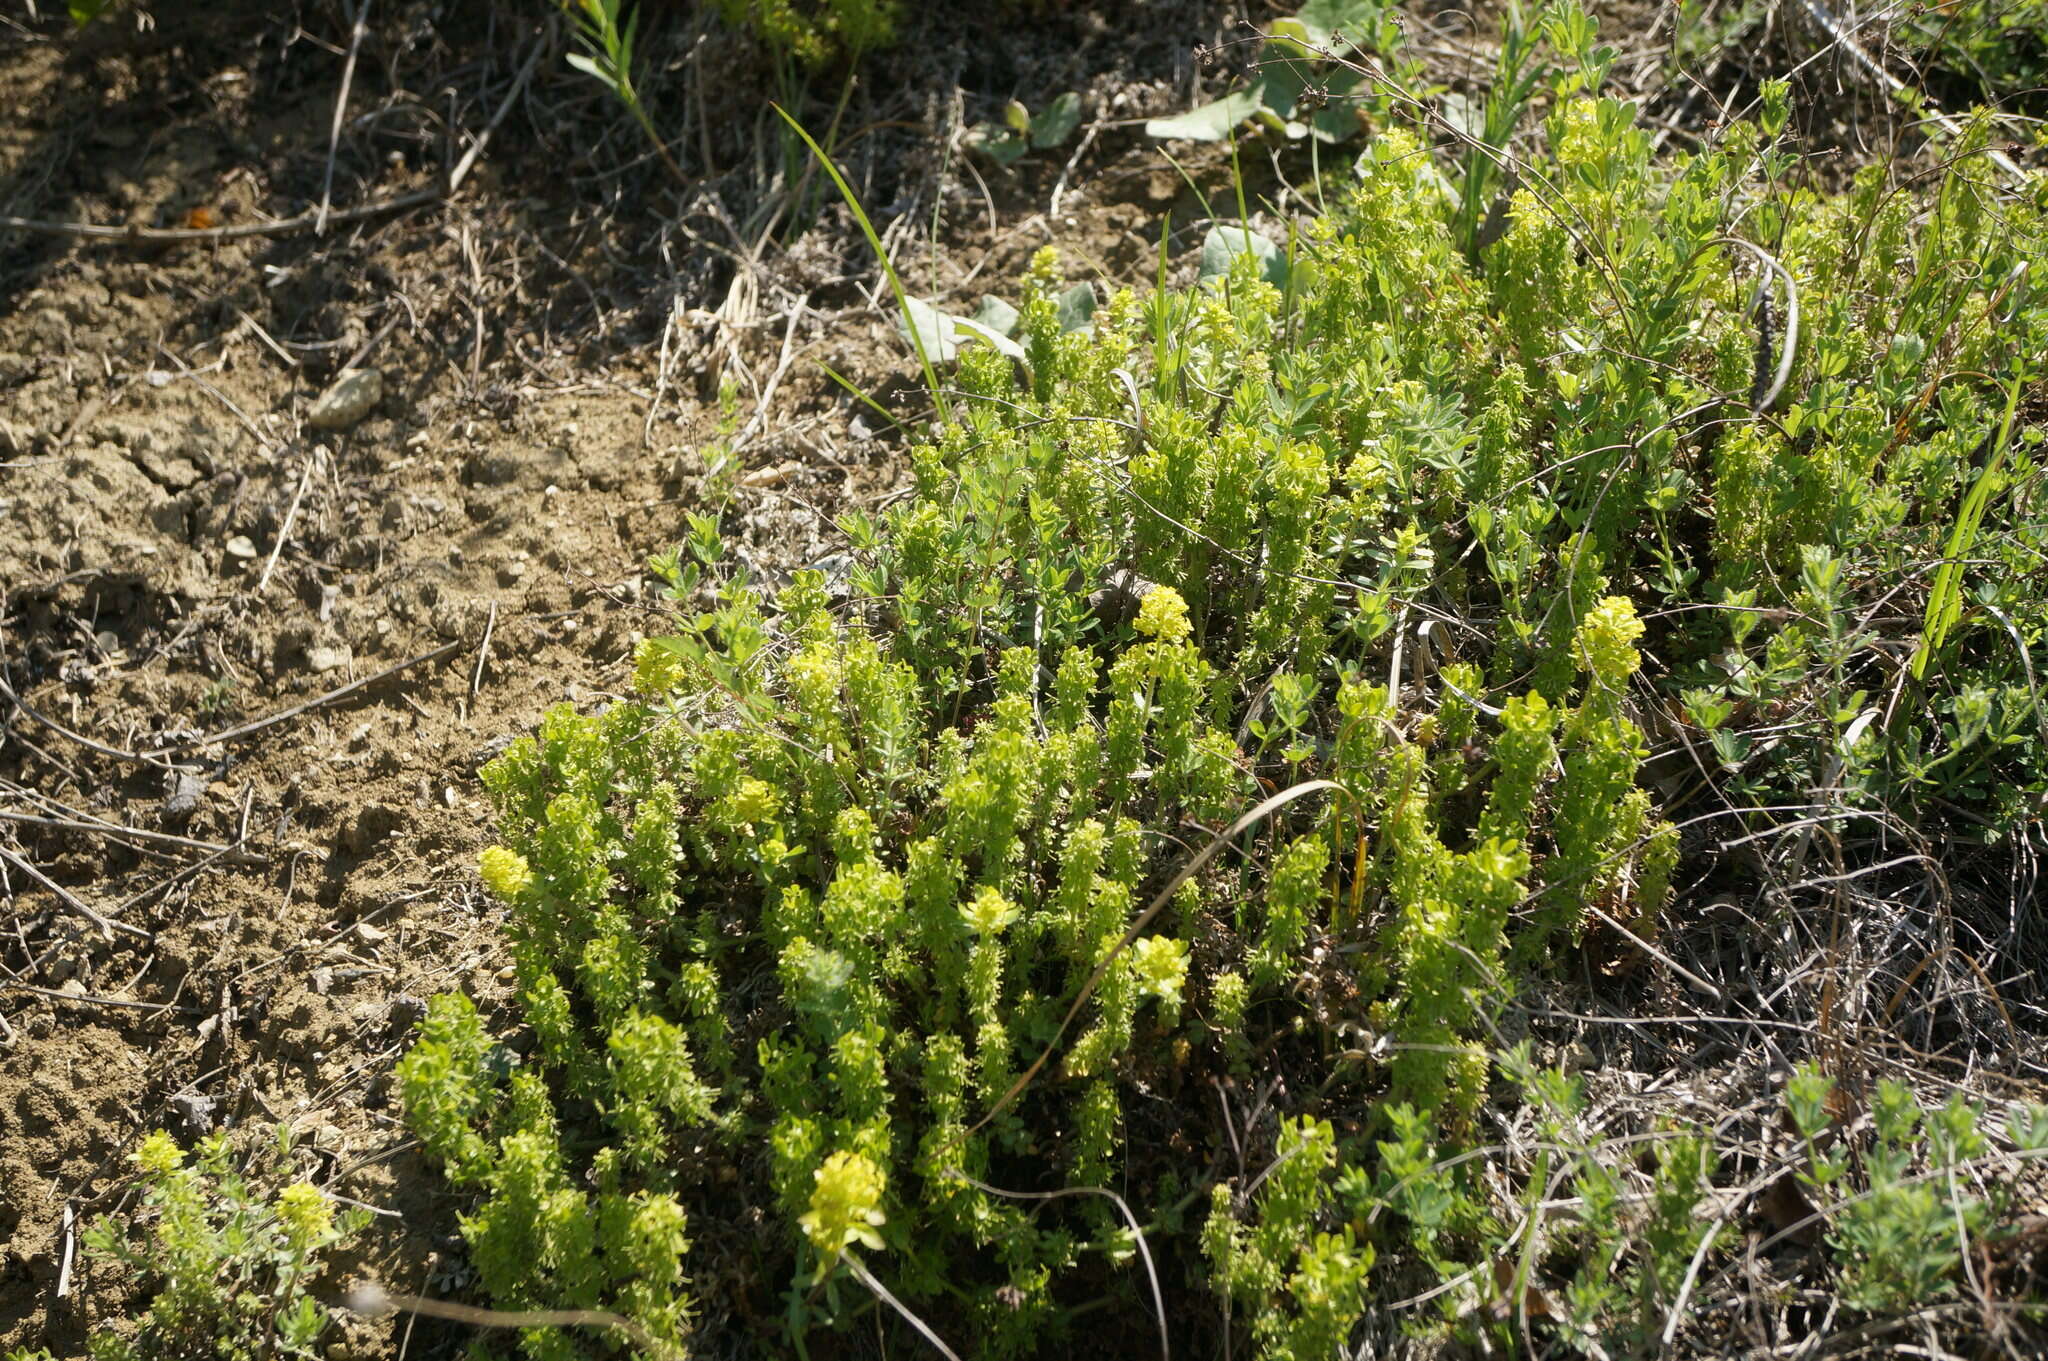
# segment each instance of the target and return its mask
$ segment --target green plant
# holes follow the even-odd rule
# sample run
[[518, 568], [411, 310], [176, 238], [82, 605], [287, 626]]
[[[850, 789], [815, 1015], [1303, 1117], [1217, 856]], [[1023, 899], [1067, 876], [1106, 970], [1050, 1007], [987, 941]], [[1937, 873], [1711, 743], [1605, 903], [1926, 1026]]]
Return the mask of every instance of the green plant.
[[1230, 1186], [1216, 1185], [1202, 1238], [1215, 1289], [1229, 1302], [1246, 1307], [1259, 1356], [1277, 1361], [1314, 1361], [1342, 1353], [1368, 1302], [1366, 1287], [1374, 1261], [1373, 1247], [1358, 1242], [1348, 1224], [1334, 1233], [1316, 1231], [1319, 1218], [1334, 1205], [1337, 1195], [1335, 1138], [1329, 1123], [1306, 1119], [1282, 1127], [1271, 1165], [1255, 1198], [1256, 1220], [1249, 1228], [1242, 1223]]
[[942, 417], [948, 414], [947, 398], [937, 379], [932, 348], [928, 344], [913, 312], [912, 301], [907, 295], [899, 275], [863, 207], [830, 155], [787, 111], [778, 106], [776, 111], [793, 134], [799, 139], [829, 176], [853, 215], [876, 258], [881, 265], [904, 322], [907, 333], [924, 373], [927, 388]]
[[1996, 103], [2036, 97], [2048, 75], [2048, 5], [2038, 0], [1950, 0], [1946, 3], [1908, 11], [1892, 23], [1891, 36], [1918, 60], [1938, 67], [1975, 97]]
[[1397, 54], [1402, 44], [1394, 9], [1378, 0], [1310, 0], [1294, 16], [1273, 20], [1267, 27], [1256, 76], [1244, 87], [1186, 113], [1146, 122], [1146, 135], [1163, 140], [1222, 141], [1249, 122], [1263, 134], [1279, 141], [1343, 142], [1361, 132], [1360, 112], [1375, 90], [1368, 74], [1342, 60], [1356, 53]]
[[601, 83], [633, 117], [664, 166], [680, 184], [689, 180], [673, 157], [640, 96], [633, 78], [634, 42], [640, 16], [638, 8], [626, 8], [630, 0], [556, 0], [575, 20], [576, 40], [583, 50], [568, 55], [569, 64]]
[[[326, 1194], [307, 1182], [296, 1182], [266, 1196], [239, 1170], [225, 1135], [202, 1140], [190, 1157], [161, 1130], [146, 1137], [130, 1158], [143, 1178], [142, 1212], [128, 1223], [102, 1218], [81, 1235], [89, 1258], [122, 1263], [138, 1272], [151, 1297], [133, 1332], [95, 1331], [90, 1350], [97, 1361], [261, 1361], [284, 1357], [315, 1357], [330, 1314], [309, 1293], [324, 1254], [355, 1236], [369, 1222], [366, 1212], [352, 1208], [337, 1212]], [[279, 1159], [289, 1155], [289, 1132], [279, 1130]]]
[[[1113, 292], [1077, 327], [1056, 253], [1035, 258], [1001, 343], [946, 345], [883, 261], [940, 418], [910, 450], [910, 495], [839, 523], [855, 561], [841, 593], [807, 570], [770, 596], [735, 568], [714, 513], [652, 563], [678, 613], [636, 656], [632, 695], [597, 713], [558, 708], [484, 769], [501, 839], [479, 868], [506, 911], [531, 1058], [513, 1063], [462, 997], [437, 999], [400, 1074], [411, 1122], [453, 1181], [479, 1197], [463, 1228], [486, 1289], [504, 1304], [608, 1308], [677, 1343], [694, 1327], [687, 1255], [743, 1256], [753, 1276], [782, 1286], [791, 1345], [882, 1307], [991, 1357], [1043, 1351], [1084, 1308], [1139, 1304], [1132, 1235], [1089, 1190], [1117, 1184], [1167, 1282], [1203, 1279], [1257, 1349], [1279, 1357], [1347, 1346], [1374, 1301], [1376, 1263], [1444, 1272], [1444, 1327], [1525, 1337], [1533, 1319], [1584, 1349], [1611, 1335], [1646, 1353], [1668, 1345], [1722, 1253], [1709, 1198], [1725, 1148], [1652, 1125], [1638, 1182], [1584, 1127], [1579, 1091], [1503, 1043], [1533, 984], [1661, 971], [1717, 991], [1659, 941], [1694, 924], [1678, 878], [1754, 891], [1744, 866], [1682, 858], [1677, 816], [1769, 837], [1773, 815], [1884, 809], [1947, 837], [2037, 817], [2048, 769], [2025, 703], [2048, 606], [1989, 568], [2036, 562], [2048, 531], [2029, 498], [1985, 495], [1954, 612], [1919, 610], [1983, 446], [2048, 333], [2048, 301], [2013, 286], [2044, 205], [1984, 197], [1963, 151], [1919, 197], [1870, 173], [1833, 198], [1788, 182], [1783, 86], [1712, 146], [1659, 163], [1632, 106], [1599, 93], [1604, 54], [1577, 8], [1541, 13], [1547, 94], [1495, 236], [1473, 231], [1468, 142], [1432, 161], [1433, 123], [1385, 129], [1287, 251], [1234, 225], [1212, 232], [1194, 288]], [[1283, 1121], [1233, 1130], [1241, 1176], [1225, 1185], [1171, 1142], [1224, 1082], [1271, 1076], [1290, 1086]], [[1477, 1169], [1499, 1101], [1543, 1131], [1534, 1154], [1498, 1176]], [[1898, 618], [1948, 620], [1920, 681], [1902, 668]], [[2039, 429], [2013, 418], [2001, 489], [2039, 478]], [[1857, 1301], [1902, 1299], [1890, 1267], [1851, 1280]], [[1552, 1230], [1544, 1209], [1561, 1181], [1581, 1207]], [[566, 1341], [532, 1333], [529, 1353], [565, 1356]], [[1869, 695], [1907, 695], [1881, 723]]]
[[[1878, 1082], [1870, 1108], [1870, 1139], [1858, 1150], [1834, 1132], [1829, 1114], [1833, 1080], [1807, 1064], [1786, 1084], [1786, 1109], [1804, 1144], [1805, 1164], [1799, 1175], [1823, 1216], [1841, 1280], [1841, 1298], [1850, 1308], [1881, 1316], [1895, 1316], [1953, 1295], [1974, 1244], [1981, 1242], [2004, 1208], [2004, 1189], [1994, 1184], [1987, 1195], [1974, 1194], [1979, 1183], [1968, 1175], [1968, 1165], [1987, 1152], [1982, 1110], [1957, 1092], [1941, 1107], [1927, 1111], [1909, 1088], [1889, 1078]], [[2022, 1108], [2008, 1124], [2025, 1151], [2040, 1150], [2040, 1114]]]
[[895, 0], [718, 0], [719, 13], [727, 22], [757, 35], [776, 53], [815, 68], [841, 56], [857, 59], [862, 52], [887, 46], [894, 40], [898, 5]]
[[1005, 106], [1003, 124], [976, 124], [967, 134], [967, 145], [1001, 165], [1012, 165], [1029, 151], [1054, 148], [1064, 144], [1078, 125], [1082, 114], [1079, 94], [1067, 92], [1058, 96], [1045, 108], [1034, 114], [1020, 102], [1013, 99]]

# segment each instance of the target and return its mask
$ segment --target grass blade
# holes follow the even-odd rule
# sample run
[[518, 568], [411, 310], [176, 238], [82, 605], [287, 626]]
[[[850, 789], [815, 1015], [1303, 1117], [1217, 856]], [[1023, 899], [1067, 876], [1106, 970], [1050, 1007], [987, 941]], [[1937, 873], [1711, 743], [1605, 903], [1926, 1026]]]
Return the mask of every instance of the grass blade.
[[830, 156], [788, 111], [774, 104], [775, 111], [810, 150], [837, 187], [861, 229], [872, 251], [880, 262], [897, 304], [920, 364], [927, 387], [942, 420], [950, 420], [950, 410], [933, 364], [912, 317], [909, 298], [895, 268], [870, 220], [852, 189]]

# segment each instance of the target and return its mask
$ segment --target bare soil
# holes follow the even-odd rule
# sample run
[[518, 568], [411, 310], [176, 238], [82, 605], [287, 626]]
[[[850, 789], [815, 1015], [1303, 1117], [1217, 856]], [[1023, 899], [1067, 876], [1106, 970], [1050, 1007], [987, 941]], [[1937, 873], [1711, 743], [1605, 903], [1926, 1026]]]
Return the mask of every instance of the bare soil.
[[[568, 68], [543, 6], [404, 7], [376, 19], [349, 72], [350, 6], [236, 2], [118, 17], [81, 35], [49, 13], [0, 18], [0, 213], [49, 222], [230, 229], [297, 215], [330, 196], [343, 213], [431, 188], [498, 110], [508, 113], [457, 195], [304, 232], [163, 244], [0, 230], [0, 748], [0, 1343], [81, 1355], [89, 1328], [129, 1312], [134, 1281], [77, 1253], [77, 1229], [133, 1197], [125, 1156], [148, 1130], [229, 1131], [251, 1146], [290, 1126], [297, 1173], [375, 1211], [367, 1249], [336, 1269], [427, 1294], [464, 1284], [454, 1202], [405, 1132], [390, 1075], [425, 998], [452, 987], [499, 1007], [509, 994], [498, 916], [472, 871], [491, 824], [475, 771], [553, 703], [602, 704], [644, 633], [663, 629], [642, 563], [677, 538], [686, 510], [714, 510], [760, 580], [838, 552], [835, 513], [882, 504], [899, 480], [901, 445], [822, 373], [823, 362], [907, 417], [919, 410], [903, 347], [874, 305], [879, 272], [843, 209], [821, 202], [803, 235], [735, 232], [776, 187], [761, 121], [772, 80], [687, 14], [656, 13], [643, 40], [649, 102], [680, 111], [702, 186], [678, 191], [604, 94]], [[939, 14], [847, 100], [842, 151], [918, 292], [966, 300], [1008, 288], [1037, 246], [1056, 240], [1076, 277], [1142, 282], [1170, 217], [1183, 228], [1195, 201], [1131, 124], [1188, 106], [1205, 89], [1194, 49], [1265, 13], [1180, 0], [1124, 6], [1126, 26], [1057, 7], [1012, 30]], [[1087, 97], [1086, 138], [1008, 170], [964, 162], [958, 133], [1014, 95], [1037, 107], [1065, 88]], [[448, 1355], [467, 1339], [457, 1329], [350, 1319], [338, 1356]], [[367, 418], [343, 431], [309, 426], [312, 404], [350, 361], [380, 371], [384, 392]], [[811, 92], [814, 117], [830, 118], [837, 83]]]

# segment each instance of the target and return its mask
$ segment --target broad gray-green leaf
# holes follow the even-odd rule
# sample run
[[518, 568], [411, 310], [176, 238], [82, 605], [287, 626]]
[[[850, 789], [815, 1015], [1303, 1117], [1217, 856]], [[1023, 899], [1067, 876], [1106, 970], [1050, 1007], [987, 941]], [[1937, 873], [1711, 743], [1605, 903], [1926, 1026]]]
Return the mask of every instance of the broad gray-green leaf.
[[1327, 102], [1310, 119], [1310, 130], [1318, 140], [1327, 143], [1338, 143], [1357, 136], [1363, 129], [1362, 113], [1364, 108], [1355, 96], [1365, 79], [1361, 72], [1337, 71], [1320, 89]]
[[1234, 261], [1248, 252], [1256, 259], [1260, 276], [1277, 287], [1285, 288], [1289, 269], [1287, 258], [1276, 244], [1242, 226], [1218, 224], [1209, 230], [1203, 244], [1199, 274], [1202, 281], [1227, 275]]
[[1070, 137], [1081, 119], [1081, 101], [1078, 93], [1066, 92], [1058, 96], [1046, 109], [1030, 120], [1029, 129], [1031, 146], [1042, 149], [1059, 146]]
[[1269, 37], [1309, 54], [1343, 54], [1335, 36], [1341, 33], [1344, 39], [1341, 48], [1347, 50], [1369, 35], [1385, 8], [1380, 0], [1309, 0], [1294, 17], [1275, 21], [1267, 30]]
[[1483, 140], [1485, 133], [1485, 103], [1460, 92], [1449, 91], [1439, 96], [1440, 110], [1445, 122], [1468, 138], [1476, 141]]
[[1184, 114], [1168, 118], [1148, 120], [1144, 128], [1147, 136], [1164, 140], [1191, 140], [1215, 142], [1227, 139], [1238, 125], [1264, 104], [1262, 92], [1255, 86], [1231, 94]]
[[974, 319], [962, 317], [950, 317], [950, 321], [955, 329], [956, 339], [963, 340], [969, 337], [981, 339], [1001, 353], [1015, 360], [1024, 361], [1027, 357], [1024, 348], [1006, 335]]
[[991, 330], [1005, 337], [1013, 335], [1020, 318], [1018, 310], [1001, 298], [993, 295], [984, 295], [974, 315], [974, 320]]
[[[963, 344], [975, 339], [982, 340], [1010, 358], [1025, 359], [1025, 351], [997, 326], [984, 320], [949, 315], [921, 299], [911, 298], [906, 301], [910, 324], [915, 326], [917, 339], [922, 343], [927, 357], [934, 363], [955, 360]], [[985, 300], [982, 311], [989, 312], [988, 301], [995, 301], [998, 308], [1009, 313], [1010, 325], [1014, 326], [1017, 313], [999, 300]], [[908, 337], [912, 332], [900, 317], [897, 329]]]
[[1072, 332], [1085, 329], [1091, 325], [1096, 306], [1096, 299], [1091, 285], [1083, 281], [1062, 293], [1057, 300], [1058, 318], [1063, 332]]
[[957, 355], [959, 340], [952, 317], [928, 303], [916, 298], [906, 298], [906, 316], [898, 319], [897, 328], [908, 338], [914, 338], [928, 360], [935, 363], [953, 359]]

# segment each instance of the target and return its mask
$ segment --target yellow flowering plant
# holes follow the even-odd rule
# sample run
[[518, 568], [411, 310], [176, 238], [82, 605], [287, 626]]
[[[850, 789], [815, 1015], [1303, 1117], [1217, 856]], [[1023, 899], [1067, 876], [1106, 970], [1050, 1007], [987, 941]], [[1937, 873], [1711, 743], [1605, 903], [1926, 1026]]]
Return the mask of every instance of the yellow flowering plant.
[[[155, 1361], [162, 1357], [319, 1358], [331, 1315], [308, 1290], [327, 1253], [356, 1237], [369, 1222], [366, 1212], [352, 1207], [338, 1211], [326, 1191], [301, 1180], [266, 1194], [247, 1157], [238, 1156], [225, 1135], [208, 1136], [187, 1153], [166, 1131], [148, 1133], [129, 1157], [142, 1181], [141, 1213], [98, 1220], [81, 1235], [88, 1261], [118, 1262], [137, 1273], [150, 1298], [132, 1330], [95, 1329], [88, 1345], [95, 1361]], [[272, 1151], [277, 1164], [288, 1162], [291, 1140], [282, 1128]]]

